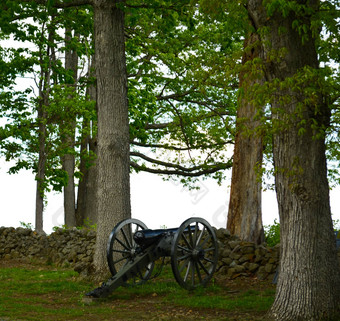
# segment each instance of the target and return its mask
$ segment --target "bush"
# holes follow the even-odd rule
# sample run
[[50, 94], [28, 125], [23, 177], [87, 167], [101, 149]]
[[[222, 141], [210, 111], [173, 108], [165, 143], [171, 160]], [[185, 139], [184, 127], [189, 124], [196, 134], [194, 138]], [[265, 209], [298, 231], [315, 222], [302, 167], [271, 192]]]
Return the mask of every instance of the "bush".
[[[265, 240], [268, 246], [272, 247], [279, 243], [280, 243], [280, 223], [275, 219], [273, 225], [268, 225], [264, 226]], [[340, 220], [333, 220], [333, 227], [335, 231], [340, 231]]]
[[275, 219], [273, 225], [268, 225], [264, 226], [265, 240], [268, 246], [272, 247], [279, 243], [280, 243], [280, 223]]
[[20, 226], [26, 229], [28, 229], [33, 230], [34, 228], [32, 223], [27, 223], [20, 221]]
[[335, 231], [340, 231], [340, 221], [338, 218], [337, 220], [333, 220], [333, 227]]

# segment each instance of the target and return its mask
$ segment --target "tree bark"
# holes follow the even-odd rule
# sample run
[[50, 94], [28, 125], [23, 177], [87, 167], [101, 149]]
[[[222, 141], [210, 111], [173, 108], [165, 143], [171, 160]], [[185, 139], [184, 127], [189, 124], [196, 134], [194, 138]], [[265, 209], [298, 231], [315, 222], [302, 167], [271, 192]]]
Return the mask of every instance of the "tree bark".
[[[51, 70], [52, 60], [56, 58], [51, 46], [47, 44], [47, 55], [49, 58], [49, 65], [46, 67], [43, 60], [43, 45], [39, 48], [40, 68], [39, 91], [39, 96], [37, 110], [38, 136], [39, 147], [38, 156], [37, 173], [35, 178], [37, 182], [36, 189], [36, 198], [35, 221], [35, 229], [39, 232], [43, 232], [43, 221], [44, 201], [46, 178], [47, 149], [48, 149], [46, 142], [47, 134], [47, 116], [46, 107], [49, 103], [49, 90], [51, 79]], [[54, 43], [54, 30], [48, 29], [48, 38], [49, 44]]]
[[[262, 83], [262, 75], [255, 74], [250, 71], [244, 70], [240, 76], [240, 87], [244, 92], [239, 98], [237, 113], [237, 119], [231, 184], [227, 226], [228, 231], [244, 240], [259, 244], [264, 241], [264, 233], [262, 221], [261, 194], [261, 188], [260, 173], [263, 155], [263, 146], [262, 137], [256, 133], [256, 129], [259, 125], [260, 121], [256, 119], [259, 107], [249, 102], [247, 91], [251, 90], [252, 85]], [[256, 33], [251, 33], [245, 41], [244, 45], [245, 51], [242, 62], [243, 66], [254, 59], [260, 57], [260, 47], [258, 44], [259, 38]]]
[[98, 129], [98, 153], [97, 164], [98, 176], [97, 197], [98, 215], [97, 236], [95, 250], [94, 263], [98, 274], [108, 273], [106, 258], [106, 247], [109, 235], [116, 223], [131, 216], [129, 168], [129, 127], [127, 93], [127, 76], [125, 56], [124, 17], [124, 12], [116, 6], [119, 1], [105, 0], [94, 0], [95, 56], [97, 87]]
[[92, 137], [88, 136], [82, 143], [81, 150], [81, 155], [88, 154], [82, 158], [80, 164], [79, 169], [82, 174], [78, 187], [78, 192], [76, 214], [77, 226], [81, 226], [87, 221], [92, 225], [97, 224], [98, 220], [97, 219], [97, 170], [96, 160], [93, 164], [88, 164], [89, 162], [88, 156], [89, 158], [88, 150], [93, 154], [97, 155], [97, 137]]
[[[273, 144], [276, 189], [279, 207], [281, 230], [281, 255], [279, 276], [275, 301], [269, 313], [269, 319], [274, 320], [326, 320], [339, 318], [340, 296], [340, 272], [337, 259], [335, 240], [330, 211], [324, 136], [318, 134], [318, 129], [329, 124], [329, 108], [324, 102], [320, 89], [315, 91], [317, 80], [300, 78], [301, 83], [295, 89], [293, 84], [289, 86], [277, 86], [272, 100]], [[306, 66], [318, 70], [318, 60], [315, 43], [311, 30], [306, 30], [303, 41], [297, 31], [292, 28], [293, 20], [298, 19], [310, 28], [312, 16], [296, 17], [292, 10], [285, 18], [278, 11], [269, 17], [263, 7], [261, 0], [249, 0], [248, 11], [256, 28], [269, 27], [269, 31], [263, 38], [266, 65], [265, 74], [268, 81], [284, 80], [295, 75]], [[298, 3], [312, 9], [317, 9], [318, 1], [299, 1]], [[284, 48], [285, 54], [274, 62], [270, 57]], [[315, 93], [312, 99], [306, 96], [308, 86], [313, 86]], [[316, 120], [319, 128], [312, 127]], [[301, 120], [306, 124], [302, 125]]]
[[[97, 215], [97, 177], [97, 167], [96, 162], [89, 167], [84, 163], [89, 161], [82, 160], [79, 169], [82, 174], [78, 187], [77, 205], [76, 212], [76, 218], [77, 226], [82, 226], [87, 222], [91, 225], [98, 224]], [[96, 142], [89, 142], [88, 146], [92, 150], [91, 146], [96, 144]], [[97, 149], [95, 146], [95, 148], [94, 153]]]
[[[71, 227], [76, 226], [75, 207], [75, 184], [74, 180], [75, 162], [75, 158], [74, 153], [70, 152], [70, 151], [74, 150], [75, 140], [76, 114], [74, 110], [68, 110], [64, 113], [66, 118], [63, 122], [63, 129], [64, 133], [62, 140], [63, 147], [68, 151], [62, 158], [62, 169], [67, 172], [68, 181], [66, 186], [64, 186], [64, 221], [66, 226]], [[75, 86], [77, 78], [78, 56], [76, 51], [68, 48], [65, 53], [65, 69], [72, 72], [72, 79], [70, 80], [68, 85]], [[69, 29], [66, 29], [65, 44], [69, 47], [71, 40], [70, 32], [73, 32]]]
[[[88, 223], [92, 225], [97, 224], [97, 161], [93, 159], [93, 163], [89, 163], [93, 156], [97, 154], [97, 131], [93, 128], [97, 127], [97, 121], [86, 118], [83, 121], [83, 129], [86, 134], [82, 136], [81, 149], [81, 156], [79, 169], [82, 174], [82, 176], [79, 182], [77, 199], [76, 216], [77, 226], [83, 225], [88, 219]], [[96, 85], [91, 85], [88, 89], [87, 95], [91, 101], [96, 101]], [[90, 77], [94, 76], [92, 71], [94, 66], [93, 65], [94, 59], [88, 73]]]
[[[42, 97], [39, 101], [38, 111], [39, 133], [38, 131], [39, 151], [37, 173], [35, 178], [36, 182], [36, 196], [35, 219], [35, 230], [39, 232], [43, 232], [43, 222], [44, 200], [44, 192], [45, 188], [44, 186], [46, 166], [46, 113], [44, 110], [44, 100]], [[46, 96], [40, 90], [40, 97]]]

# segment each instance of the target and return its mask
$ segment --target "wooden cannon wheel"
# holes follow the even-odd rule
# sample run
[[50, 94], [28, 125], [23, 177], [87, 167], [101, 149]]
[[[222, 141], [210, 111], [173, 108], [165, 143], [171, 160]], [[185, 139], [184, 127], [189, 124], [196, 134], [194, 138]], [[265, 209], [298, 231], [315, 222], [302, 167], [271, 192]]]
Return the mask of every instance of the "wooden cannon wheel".
[[171, 262], [173, 273], [177, 282], [185, 289], [191, 290], [199, 286], [205, 286], [212, 277], [216, 269], [218, 258], [218, 245], [216, 236], [214, 231], [208, 222], [201, 218], [190, 218], [182, 223], [174, 237], [174, 241], [171, 250]]
[[[135, 219], [127, 219], [120, 222], [115, 226], [110, 235], [107, 246], [107, 259], [110, 271], [113, 276], [126, 265], [129, 261], [133, 261], [135, 257], [138, 253], [139, 248], [135, 242], [133, 238], [134, 233], [141, 230], [147, 229], [147, 227], [144, 223], [139, 220]], [[150, 277], [152, 273], [154, 266], [154, 262], [150, 262], [147, 266], [140, 270], [136, 274], [134, 278], [126, 281], [126, 284], [136, 284], [147, 281]]]

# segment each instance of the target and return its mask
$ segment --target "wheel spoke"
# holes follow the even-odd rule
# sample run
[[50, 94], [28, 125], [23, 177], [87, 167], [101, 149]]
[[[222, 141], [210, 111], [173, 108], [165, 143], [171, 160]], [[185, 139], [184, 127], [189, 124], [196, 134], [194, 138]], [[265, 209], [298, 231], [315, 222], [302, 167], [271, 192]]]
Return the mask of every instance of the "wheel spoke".
[[184, 241], [188, 247], [190, 249], [194, 248], [192, 246], [193, 242], [192, 244], [192, 237], [191, 232], [187, 232], [189, 233], [189, 242], [187, 238], [183, 233], [182, 236], [182, 237]]
[[122, 261], [127, 259], [127, 257], [123, 257], [119, 259], [118, 259], [115, 261], [113, 261], [113, 264], [116, 264]]
[[195, 265], [193, 261], [191, 261], [192, 263], [192, 270], [191, 268], [192, 273], [191, 273], [192, 275], [191, 276], [192, 282], [191, 283], [193, 288], [195, 285]]
[[192, 253], [190, 252], [193, 250], [184, 247], [180, 245], [179, 245], [176, 247], [184, 251]]
[[216, 262], [206, 257], [203, 257], [202, 259], [211, 263], [215, 263]]
[[[188, 232], [189, 238], [189, 246], [192, 250], [193, 248], [195, 243], [193, 241], [193, 237], [190, 225], [189, 228]], [[184, 234], [183, 235], [184, 237]]]
[[199, 229], [198, 226], [198, 222], [196, 222], [195, 227], [194, 236], [194, 240], [193, 244], [194, 246], [197, 245], [197, 234]]
[[199, 267], [197, 262], [195, 262], [195, 265], [198, 277], [200, 283], [202, 283], [202, 279]]
[[128, 246], [116, 237], [115, 240], [120, 244], [127, 250], [129, 251], [130, 249], [131, 248], [127, 247]]
[[190, 258], [188, 258], [183, 264], [180, 268], [179, 271], [180, 274], [188, 264], [190, 260]]
[[193, 261], [189, 260], [188, 268], [187, 268], [184, 278], [184, 282], [186, 282], [188, 278], [189, 273], [191, 269], [192, 262]]
[[113, 249], [112, 252], [120, 253], [125, 254], [130, 254], [130, 251], [124, 250]]
[[202, 243], [201, 246], [202, 247], [204, 247], [207, 242], [211, 239], [211, 237], [210, 233], [209, 233]]
[[206, 231], [206, 227], [204, 226], [196, 242], [196, 246], [199, 245], [200, 242], [205, 231]]
[[198, 263], [202, 268], [207, 275], [210, 275], [209, 271], [208, 271], [201, 261], [198, 261]]
[[205, 252], [215, 251], [217, 249], [214, 247], [210, 247], [212, 248], [204, 249]]
[[130, 241], [130, 237], [127, 236], [125, 230], [124, 232], [124, 228], [121, 229], [121, 230], [125, 240], [127, 244], [131, 249], [132, 247], [132, 245]]
[[182, 261], [183, 260], [191, 257], [191, 253], [188, 253], [182, 256], [177, 258], [177, 261]]

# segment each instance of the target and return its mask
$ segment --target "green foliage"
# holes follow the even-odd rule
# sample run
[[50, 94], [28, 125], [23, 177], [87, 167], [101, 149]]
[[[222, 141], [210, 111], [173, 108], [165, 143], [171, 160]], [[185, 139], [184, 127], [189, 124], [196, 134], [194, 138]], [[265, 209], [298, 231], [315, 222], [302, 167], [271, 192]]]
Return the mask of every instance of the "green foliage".
[[[261, 107], [281, 104], [282, 108], [278, 107], [277, 109], [266, 108], [258, 118], [263, 124], [256, 130], [256, 134], [261, 133], [265, 138], [267, 157], [270, 161], [272, 151], [270, 138], [273, 133], [286, 130], [292, 127], [297, 127], [299, 135], [303, 135], [312, 128], [314, 139], [322, 139], [326, 138], [328, 166], [329, 166], [328, 175], [329, 180], [333, 186], [340, 183], [339, 170], [340, 166], [339, 125], [339, 70], [338, 65], [340, 61], [339, 52], [340, 36], [339, 23], [340, 14], [338, 1], [333, 0], [320, 2], [317, 6], [307, 2], [276, 0], [265, 0], [263, 4], [267, 11], [268, 19], [284, 19], [288, 17], [292, 27], [300, 37], [302, 43], [313, 40], [316, 45], [320, 66], [316, 68], [306, 67], [297, 70], [296, 74], [283, 78], [279, 77], [263, 84], [253, 86], [252, 90], [248, 90], [246, 99], [254, 105]], [[261, 73], [268, 63], [279, 64], [283, 62], [288, 53], [286, 48], [281, 48], [276, 51], [268, 50], [265, 63], [260, 59], [255, 59], [247, 63], [239, 69], [248, 77], [257, 77], [261, 80]], [[267, 26], [258, 30], [263, 40], [267, 39], [270, 31]], [[293, 103], [298, 107], [290, 115], [286, 114], [285, 107]], [[288, 31], [280, 27], [278, 31], [283, 36]], [[309, 110], [309, 114], [306, 118], [306, 110]], [[247, 47], [245, 51], [253, 49]], [[267, 43], [268, 49], [272, 46]], [[289, 17], [295, 17], [291, 21]], [[330, 114], [330, 121], [327, 120]]]
[[339, 231], [340, 233], [340, 221], [338, 218], [337, 220], [333, 220], [333, 227], [335, 231]]
[[52, 227], [52, 230], [55, 232], [59, 231], [64, 232], [68, 229], [70, 228], [65, 224], [63, 225], [61, 225]]
[[272, 247], [280, 243], [280, 224], [275, 218], [274, 223], [275, 224], [264, 226], [265, 238], [265, 240], [268, 246]]
[[[93, 224], [93, 223], [88, 217], [84, 220], [83, 225], [77, 227], [77, 229], [81, 230], [83, 229], [96, 231], [97, 229], [97, 224]], [[55, 232], [59, 231], [64, 232], [70, 228], [70, 227], [65, 224], [59, 226], [55, 226], [51, 229]]]
[[[232, 159], [226, 152], [234, 142], [237, 99], [244, 98], [256, 106], [267, 106], [256, 115], [261, 124], [253, 134], [264, 136], [267, 158], [270, 162], [272, 133], [296, 125], [301, 136], [312, 127], [315, 139], [326, 137], [327, 156], [330, 161], [329, 176], [334, 183], [339, 183], [340, 154], [339, 69], [333, 65], [339, 62], [339, 17], [338, 2], [331, 0], [321, 2], [318, 8], [292, 1], [268, 0], [263, 2], [269, 16], [281, 15], [285, 18], [294, 12], [296, 19], [291, 24], [303, 41], [312, 36], [315, 40], [321, 64], [319, 69], [304, 68], [286, 79], [275, 79], [263, 85], [256, 86], [244, 96], [244, 90], [238, 90], [240, 72], [246, 77], [261, 77], [264, 65], [260, 58], [241, 64], [243, 52], [251, 52], [255, 47], [243, 48], [243, 40], [251, 29], [243, 1], [200, 0], [194, 1], [157, 0], [142, 4], [135, 0], [120, 3], [126, 14], [126, 49], [132, 170], [177, 175], [176, 179], [185, 185], [192, 186], [199, 175], [211, 176], [220, 182], [224, 176], [224, 170], [232, 167]], [[69, 179], [60, 162], [65, 155], [75, 155], [77, 166], [84, 158], [89, 167], [96, 159], [92, 151], [80, 153], [80, 146], [87, 138], [96, 136], [96, 105], [88, 96], [89, 87], [95, 84], [90, 67], [94, 51], [93, 36], [93, 10], [90, 6], [62, 9], [55, 7], [55, 0], [42, 5], [34, 1], [20, 1], [8, 0], [0, 3], [0, 39], [16, 41], [14, 45], [7, 48], [0, 42], [0, 115], [7, 121], [0, 129], [0, 153], [8, 160], [15, 160], [16, 164], [10, 169], [10, 173], [16, 173], [24, 168], [36, 173], [38, 168], [39, 124], [46, 125], [45, 149], [46, 163], [45, 179], [41, 180], [42, 194], [50, 188], [60, 192]], [[292, 103], [292, 97], [303, 97], [297, 109], [279, 121], [271, 118], [271, 112], [281, 115], [282, 110], [266, 108], [276, 100], [283, 106]], [[77, 77], [65, 68], [63, 58], [68, 50], [76, 52], [79, 60]], [[266, 62], [280, 63], [287, 54], [286, 48], [269, 52]], [[37, 87], [19, 90], [16, 85], [22, 77], [35, 78]], [[331, 114], [330, 124], [325, 124], [318, 98], [321, 93], [326, 107]], [[305, 106], [314, 106], [313, 116], [308, 122], [304, 118]], [[264, 28], [258, 31], [265, 40], [269, 30]], [[66, 137], [75, 137], [75, 145], [67, 143]], [[311, 16], [311, 25], [305, 25], [305, 15]], [[288, 94], [277, 97], [278, 90]], [[318, 36], [321, 27], [324, 31], [322, 37]], [[76, 177], [82, 177], [77, 167]], [[67, 40], [61, 30], [66, 30]], [[282, 27], [279, 32], [284, 34]]]
[[[204, 12], [196, 9], [190, 1], [178, 3], [174, 2], [172, 10], [156, 7], [139, 8], [129, 11], [126, 23], [129, 36], [127, 43], [127, 65], [129, 78], [130, 127], [133, 167], [136, 171], [142, 170], [163, 173], [183, 175], [179, 180], [184, 184], [193, 184], [196, 173], [204, 173], [208, 175], [215, 175], [217, 179], [221, 179], [220, 175], [208, 173], [213, 168], [228, 169], [231, 165], [230, 159], [225, 153], [226, 146], [233, 141], [236, 109], [236, 92], [233, 86], [238, 82], [234, 74], [226, 77], [226, 72], [233, 61], [232, 56], [240, 52], [242, 32], [236, 30], [226, 18], [227, 14], [220, 13], [218, 18], [206, 16]], [[146, 148], [149, 148], [148, 157], [143, 157]], [[226, 81], [230, 83], [230, 89], [225, 86]]]
[[34, 228], [32, 223], [26, 223], [22, 221], [20, 221], [20, 226], [26, 229], [34, 230], [32, 229]]
[[[8, 173], [16, 173], [24, 168], [37, 173], [38, 169], [39, 158], [45, 157], [44, 178], [39, 178], [41, 195], [50, 190], [61, 191], [68, 181], [67, 173], [62, 169], [61, 160], [66, 154], [73, 154], [79, 160], [79, 147], [65, 143], [65, 137], [73, 136], [80, 142], [82, 137], [88, 136], [90, 131], [87, 124], [96, 119], [95, 108], [95, 102], [90, 102], [86, 93], [88, 84], [93, 84], [81, 69], [89, 65], [88, 59], [93, 52], [88, 40], [92, 32], [92, 15], [86, 6], [78, 9], [72, 8], [64, 10], [53, 8], [53, 1], [47, 6], [34, 3], [21, 3], [17, 1], [7, 1], [0, 5], [4, 10], [0, 10], [2, 37], [16, 40], [12, 48], [0, 48], [0, 63], [1, 67], [0, 84], [0, 116], [7, 122], [0, 130], [0, 153], [5, 156], [6, 160], [15, 160], [16, 164], [10, 169]], [[79, 86], [68, 86], [75, 83], [72, 73], [65, 68], [63, 58], [66, 50], [72, 50], [78, 53], [79, 67]], [[71, 28], [72, 32], [68, 34], [68, 42], [64, 38], [62, 32], [66, 28]], [[26, 81], [23, 85], [20, 77], [35, 78], [36, 82]], [[40, 152], [43, 144], [45, 156]], [[17, 90], [24, 86], [28, 88], [23, 90]], [[44, 127], [44, 136], [41, 129], [40, 125]], [[21, 86], [13, 86], [18, 82]]]
[[[125, 6], [127, 39], [126, 46], [131, 147], [133, 170], [147, 170], [157, 173], [181, 175], [180, 181], [184, 184], [191, 185], [201, 173], [221, 181], [223, 177], [222, 169], [231, 168], [231, 158], [225, 154], [226, 146], [233, 142], [236, 107], [236, 94], [237, 78], [235, 73], [230, 73], [226, 78], [226, 73], [234, 63], [234, 58], [241, 54], [243, 31], [229, 19], [231, 15], [222, 10], [217, 16], [203, 6], [201, 11], [194, 1], [154, 1], [146, 6], [140, 6], [139, 1], [128, 1]], [[1, 70], [5, 74], [0, 77], [6, 90], [0, 97], [2, 116], [9, 121], [1, 130], [0, 150], [7, 160], [17, 160], [10, 172], [15, 174], [23, 168], [38, 172], [38, 147], [44, 138], [46, 158], [45, 178], [40, 180], [43, 195], [46, 190], [53, 189], [60, 192], [67, 183], [68, 177], [61, 167], [61, 160], [64, 155], [73, 154], [78, 165], [83, 158], [89, 164], [93, 164], [93, 152], [80, 154], [80, 144], [88, 137], [96, 137], [96, 118], [95, 103], [89, 100], [87, 94], [89, 86], [94, 84], [89, 66], [92, 62], [93, 48], [92, 34], [93, 26], [93, 11], [91, 7], [59, 9], [54, 7], [55, 1], [50, 1], [47, 6], [29, 2], [6, 1], [0, 15], [3, 38], [15, 37], [19, 49], [9, 48], [0, 52], [4, 57]], [[20, 93], [13, 87], [19, 76], [32, 77], [33, 71], [37, 79], [37, 88], [31, 92]], [[63, 58], [67, 50], [75, 51], [79, 57], [78, 80], [77, 84], [71, 71], [65, 69]], [[46, 127], [46, 136], [40, 137], [37, 128], [40, 123]], [[76, 146], [65, 143], [70, 136], [75, 136]], [[66, 29], [69, 38], [66, 42], [61, 31]], [[33, 17], [19, 24], [20, 18]], [[232, 87], [226, 88], [226, 82]]]
[[83, 225], [76, 228], [79, 229], [86, 229], [96, 231], [97, 229], [97, 224], [93, 224], [93, 222], [87, 217], [84, 221]]
[[[265, 238], [265, 240], [268, 246], [272, 247], [280, 243], [280, 224], [275, 218], [274, 223], [275, 224], [264, 226]], [[333, 220], [333, 229], [336, 231], [340, 231], [340, 220]]]

